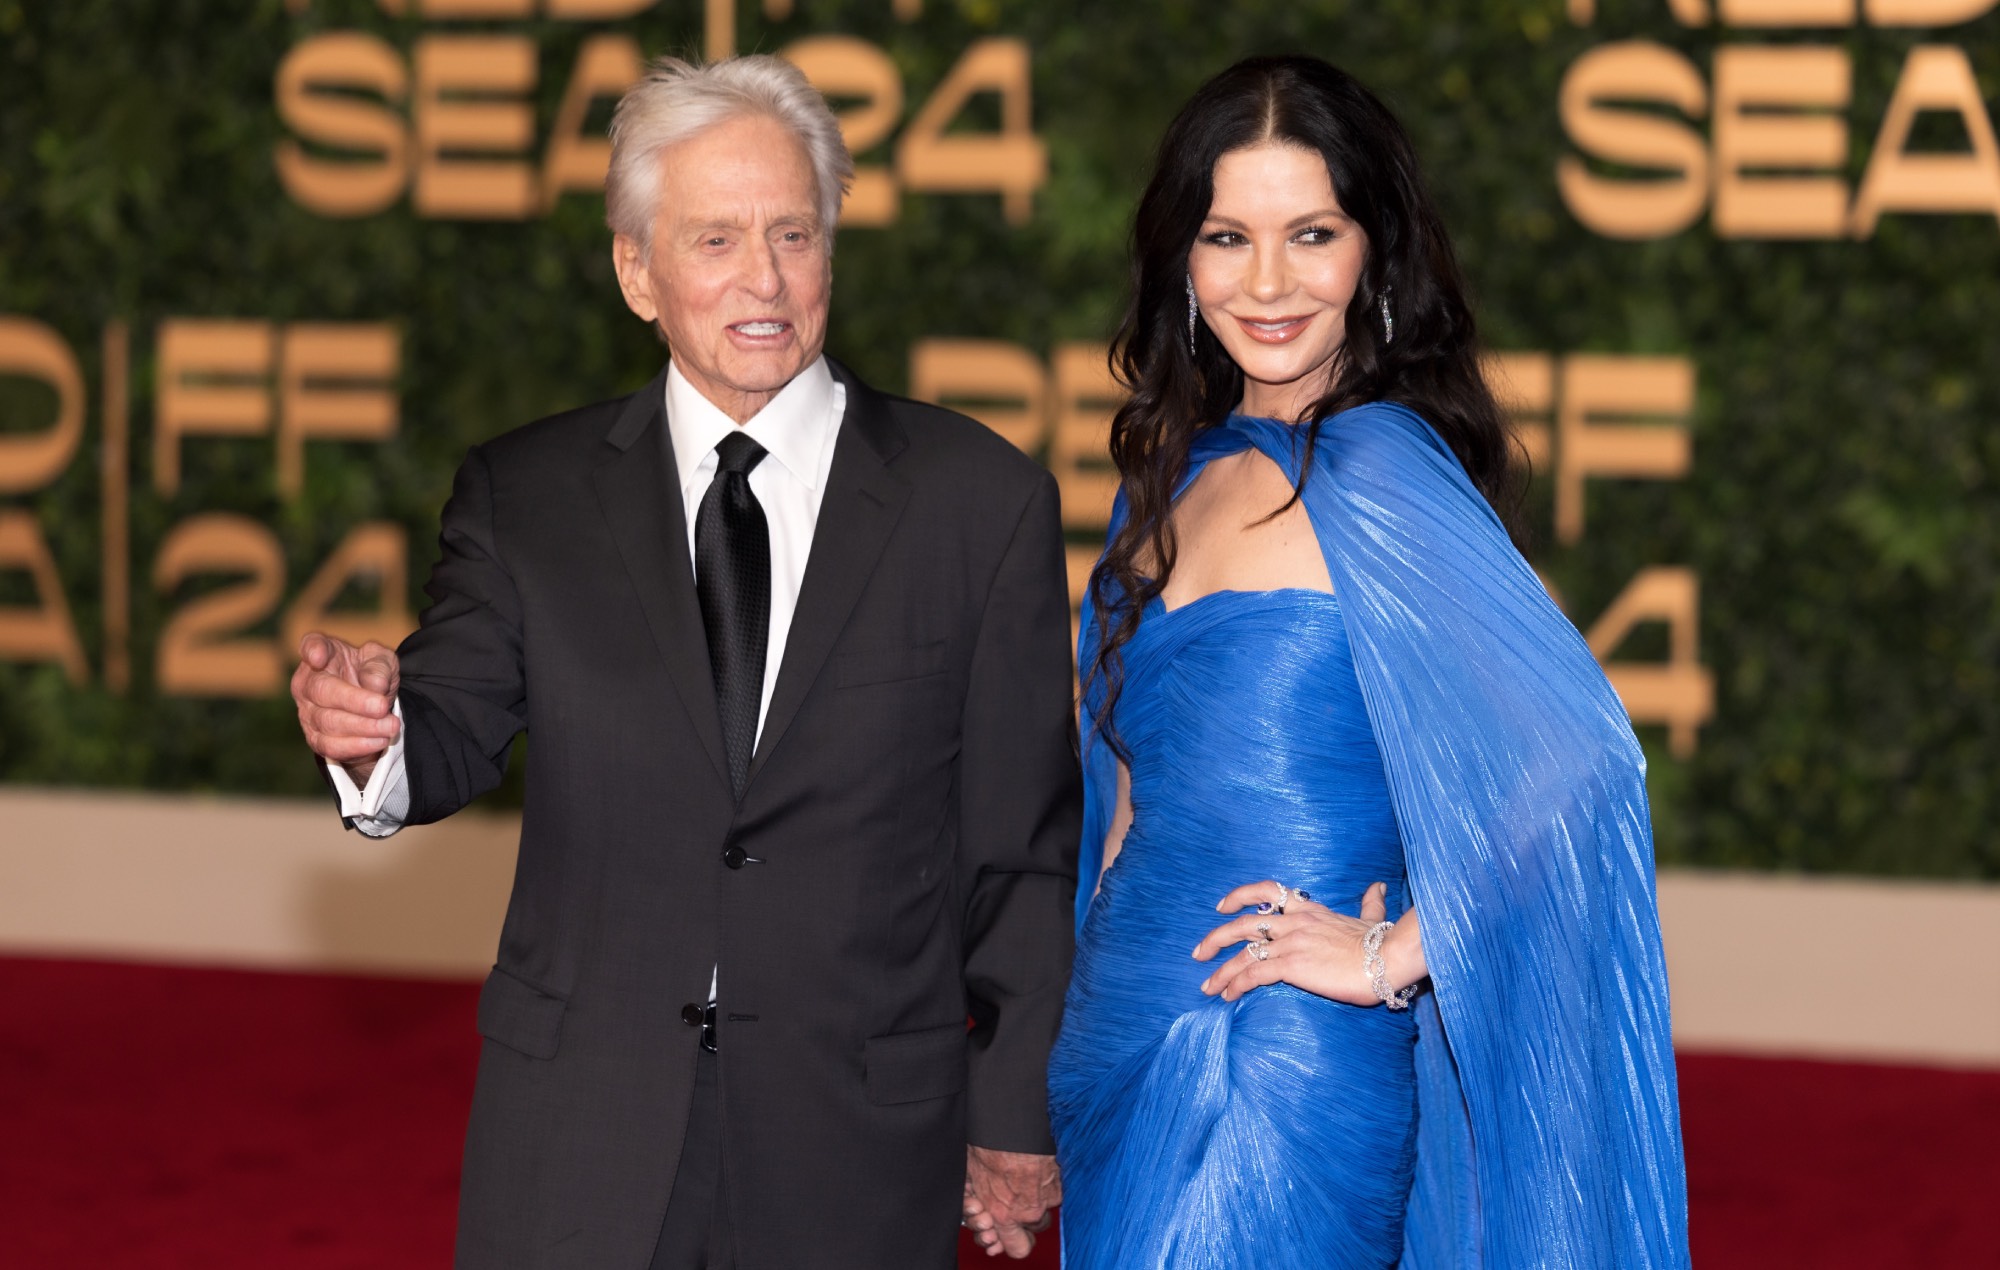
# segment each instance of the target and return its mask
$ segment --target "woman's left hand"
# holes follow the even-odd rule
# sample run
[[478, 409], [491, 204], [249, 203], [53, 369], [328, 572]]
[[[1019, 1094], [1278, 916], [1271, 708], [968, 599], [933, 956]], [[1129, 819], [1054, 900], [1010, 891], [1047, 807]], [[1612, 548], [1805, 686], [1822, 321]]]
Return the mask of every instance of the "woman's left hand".
[[[1357, 1006], [1374, 1006], [1380, 1001], [1364, 969], [1363, 941], [1371, 928], [1386, 919], [1386, 885], [1377, 881], [1362, 897], [1359, 920], [1333, 911], [1317, 901], [1299, 901], [1293, 891], [1283, 913], [1257, 914], [1255, 905], [1284, 901], [1286, 891], [1275, 881], [1262, 881], [1232, 890], [1217, 906], [1221, 912], [1252, 910], [1211, 930], [1194, 950], [1194, 959], [1206, 962], [1230, 944], [1245, 943], [1244, 949], [1215, 970], [1202, 985], [1202, 992], [1232, 1001], [1257, 987], [1281, 981], [1320, 996]], [[1392, 968], [1387, 980], [1391, 991], [1423, 977], [1420, 972], [1406, 977], [1395, 973], [1390, 944], [1405, 936], [1404, 925], [1411, 927], [1407, 938], [1420, 940], [1412, 910], [1385, 939], [1382, 955]]]

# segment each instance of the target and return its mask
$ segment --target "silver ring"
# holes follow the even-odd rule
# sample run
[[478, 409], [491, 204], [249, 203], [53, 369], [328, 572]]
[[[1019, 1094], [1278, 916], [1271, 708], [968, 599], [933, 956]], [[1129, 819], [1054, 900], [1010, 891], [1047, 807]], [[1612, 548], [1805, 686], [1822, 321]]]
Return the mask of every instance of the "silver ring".
[[1259, 922], [1254, 929], [1264, 942], [1269, 942], [1273, 937], [1271, 923], [1267, 922]]
[[1270, 954], [1268, 944], [1264, 942], [1254, 942], [1249, 945], [1249, 953], [1255, 959], [1261, 962], [1267, 960]]

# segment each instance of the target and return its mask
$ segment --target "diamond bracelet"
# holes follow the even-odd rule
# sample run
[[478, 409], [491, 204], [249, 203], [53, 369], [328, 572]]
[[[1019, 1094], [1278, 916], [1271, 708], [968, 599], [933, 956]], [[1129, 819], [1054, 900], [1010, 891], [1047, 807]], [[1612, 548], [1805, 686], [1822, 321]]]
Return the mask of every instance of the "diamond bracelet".
[[1363, 938], [1364, 970], [1374, 994], [1391, 1010], [1407, 1009], [1416, 991], [1416, 985], [1412, 984], [1399, 991], [1390, 991], [1386, 978], [1386, 964], [1381, 955], [1381, 946], [1385, 937], [1393, 928], [1393, 923], [1385, 921], [1374, 925]]

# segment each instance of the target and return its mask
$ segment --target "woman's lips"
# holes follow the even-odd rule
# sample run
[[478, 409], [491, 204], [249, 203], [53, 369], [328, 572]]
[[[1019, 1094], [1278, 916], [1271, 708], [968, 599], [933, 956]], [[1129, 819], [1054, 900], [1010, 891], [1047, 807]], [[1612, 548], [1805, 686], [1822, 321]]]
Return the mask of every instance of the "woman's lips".
[[1242, 330], [1252, 339], [1265, 344], [1283, 344], [1291, 341], [1304, 331], [1313, 319], [1313, 314], [1263, 319], [1234, 317]]

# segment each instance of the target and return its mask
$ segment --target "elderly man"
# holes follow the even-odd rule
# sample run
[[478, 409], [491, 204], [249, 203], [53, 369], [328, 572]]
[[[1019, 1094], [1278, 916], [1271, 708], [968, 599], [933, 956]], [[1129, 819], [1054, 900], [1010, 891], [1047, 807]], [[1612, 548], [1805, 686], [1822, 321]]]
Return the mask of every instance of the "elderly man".
[[1072, 742], [1068, 618], [1056, 491], [1046, 473], [969, 419], [876, 392], [824, 356], [835, 217], [853, 167], [825, 102], [787, 62], [747, 56], [702, 67], [663, 60], [618, 105], [606, 202], [624, 301], [665, 336], [670, 364], [637, 394], [540, 421], [473, 448], [456, 477], [420, 629], [396, 651], [309, 635], [292, 686], [307, 739], [328, 764], [350, 825], [373, 835], [445, 817], [499, 782], [513, 737], [533, 737], [516, 884], [477, 1020], [485, 1040], [464, 1154], [458, 1266], [904, 1270], [953, 1265], [962, 1202], [989, 1251], [1023, 1255], [1057, 1190], [1043, 1081], [1070, 965], [1079, 790]]

